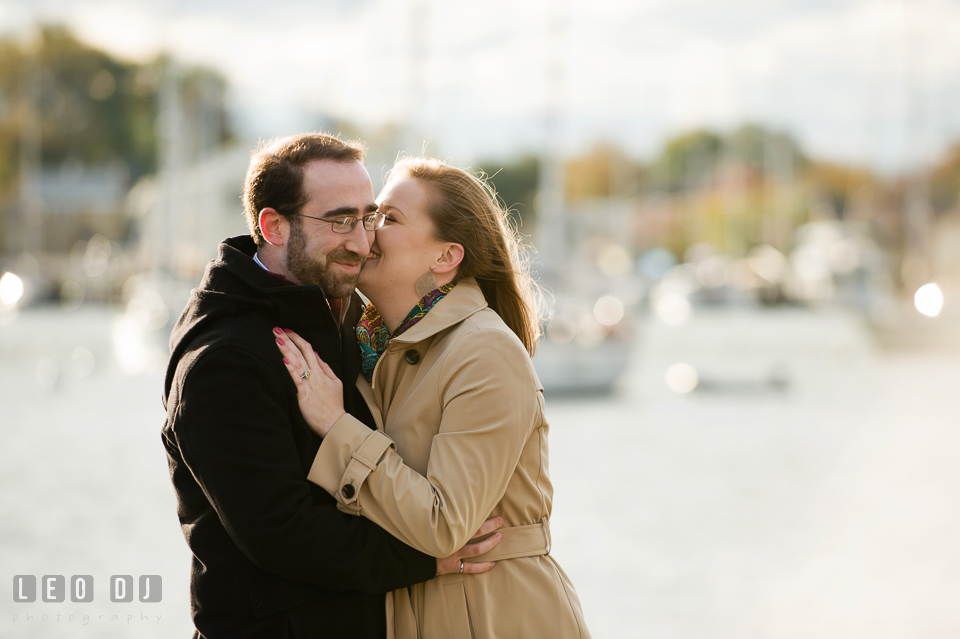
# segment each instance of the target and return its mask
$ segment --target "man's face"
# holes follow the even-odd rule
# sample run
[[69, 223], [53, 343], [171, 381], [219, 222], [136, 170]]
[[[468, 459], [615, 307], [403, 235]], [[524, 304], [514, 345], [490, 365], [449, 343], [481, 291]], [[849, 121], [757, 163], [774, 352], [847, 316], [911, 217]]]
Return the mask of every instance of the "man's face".
[[350, 233], [336, 234], [329, 223], [303, 216], [325, 219], [332, 219], [348, 216], [362, 217], [376, 211], [370, 178], [360, 162], [338, 162], [322, 160], [309, 163], [304, 167], [303, 188], [309, 200], [301, 209], [301, 215], [290, 218], [290, 230], [284, 253], [286, 269], [300, 284], [320, 286], [329, 298], [343, 298], [352, 294], [359, 276], [361, 266], [368, 254], [373, 232], [365, 231], [361, 220]]

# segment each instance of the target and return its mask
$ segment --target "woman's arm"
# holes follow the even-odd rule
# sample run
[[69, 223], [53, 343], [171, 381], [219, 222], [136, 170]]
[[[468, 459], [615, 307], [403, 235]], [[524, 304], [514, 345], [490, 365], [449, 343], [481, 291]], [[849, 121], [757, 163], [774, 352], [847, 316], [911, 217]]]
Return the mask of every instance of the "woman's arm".
[[341, 415], [327, 432], [308, 477], [336, 497], [342, 510], [363, 515], [406, 543], [433, 556], [445, 557], [465, 544], [503, 496], [532, 430], [540, 426], [540, 400], [526, 353], [513, 337], [497, 330], [466, 333], [447, 349], [442, 363], [440, 396], [442, 415], [439, 431], [432, 443], [426, 478], [404, 464], [389, 438], [380, 431], [373, 432], [350, 415]]

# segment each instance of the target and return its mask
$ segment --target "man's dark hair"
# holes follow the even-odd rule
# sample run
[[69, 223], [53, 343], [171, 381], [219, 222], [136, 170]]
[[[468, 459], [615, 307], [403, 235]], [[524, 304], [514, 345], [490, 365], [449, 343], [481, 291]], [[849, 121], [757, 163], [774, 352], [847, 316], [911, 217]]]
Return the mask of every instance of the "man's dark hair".
[[344, 163], [364, 160], [365, 148], [361, 141], [343, 141], [337, 137], [321, 133], [309, 133], [290, 136], [269, 142], [261, 146], [252, 156], [245, 180], [242, 198], [246, 220], [252, 237], [259, 247], [266, 243], [259, 228], [259, 214], [262, 209], [270, 207], [289, 219], [293, 218], [309, 200], [302, 187], [304, 166], [312, 161], [327, 160]]

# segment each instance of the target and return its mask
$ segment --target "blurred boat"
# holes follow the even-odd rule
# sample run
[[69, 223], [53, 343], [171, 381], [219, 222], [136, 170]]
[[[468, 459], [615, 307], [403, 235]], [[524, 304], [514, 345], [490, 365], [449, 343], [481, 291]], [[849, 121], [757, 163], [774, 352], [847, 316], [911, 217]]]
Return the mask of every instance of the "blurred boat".
[[539, 345], [534, 361], [538, 375], [547, 395], [559, 394], [568, 395], [590, 395], [611, 393], [628, 362], [630, 348], [617, 340], [609, 339], [590, 346], [584, 346], [574, 343], [563, 344], [544, 339]]

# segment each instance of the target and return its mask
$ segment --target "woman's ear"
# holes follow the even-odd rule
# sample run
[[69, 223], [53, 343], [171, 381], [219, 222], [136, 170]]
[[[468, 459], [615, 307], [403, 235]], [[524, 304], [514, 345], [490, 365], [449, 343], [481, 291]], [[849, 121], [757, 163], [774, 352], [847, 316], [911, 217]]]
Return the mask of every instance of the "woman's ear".
[[435, 274], [444, 274], [452, 271], [457, 268], [462, 261], [464, 256], [464, 251], [463, 246], [457, 243], [449, 243], [446, 247], [437, 260], [435, 268], [432, 269]]
[[270, 244], [276, 246], [284, 246], [287, 238], [288, 224], [287, 220], [274, 209], [268, 207], [260, 211], [258, 221], [261, 233], [266, 241]]

